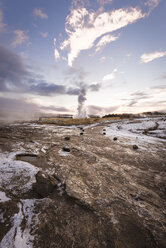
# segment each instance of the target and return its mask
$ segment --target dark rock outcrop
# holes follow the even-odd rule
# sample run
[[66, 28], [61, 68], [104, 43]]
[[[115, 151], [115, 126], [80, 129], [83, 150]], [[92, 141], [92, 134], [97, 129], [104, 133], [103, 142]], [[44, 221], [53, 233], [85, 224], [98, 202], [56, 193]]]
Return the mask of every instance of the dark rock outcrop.
[[133, 145], [133, 149], [136, 150], [138, 149], [138, 146], [137, 145]]
[[36, 184], [34, 186], [35, 191], [41, 196], [44, 197], [48, 196], [52, 191], [53, 193], [54, 188], [57, 186], [58, 182], [54, 177], [45, 173], [41, 171], [39, 171], [36, 175]]
[[66, 152], [70, 152], [70, 148], [68, 147], [63, 147], [63, 149], [62, 150]]

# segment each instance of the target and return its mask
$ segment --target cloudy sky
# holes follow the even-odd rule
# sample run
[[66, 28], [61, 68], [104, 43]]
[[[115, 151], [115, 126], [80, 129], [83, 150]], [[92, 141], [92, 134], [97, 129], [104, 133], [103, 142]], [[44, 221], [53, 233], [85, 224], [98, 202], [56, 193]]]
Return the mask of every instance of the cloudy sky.
[[88, 114], [131, 113], [159, 110], [166, 110], [166, 17], [165, 13], [166, 5], [166, 0], [117, 0], [40, 0], [36, 1], [32, 0], [25, 1], [19, 0], [0, 0], [0, 114], [5, 116], [13, 113], [30, 114], [39, 112], [60, 114], [67, 113], [76, 114], [80, 92], [84, 92], [83, 99]]

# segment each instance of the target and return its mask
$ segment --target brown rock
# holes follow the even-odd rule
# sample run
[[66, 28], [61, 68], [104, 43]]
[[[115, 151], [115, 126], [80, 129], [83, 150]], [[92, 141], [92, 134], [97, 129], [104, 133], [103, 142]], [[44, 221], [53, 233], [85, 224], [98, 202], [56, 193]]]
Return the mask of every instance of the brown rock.
[[138, 146], [137, 145], [133, 145], [133, 149], [136, 150], [138, 149]]
[[36, 174], [35, 178], [36, 176], [36, 182], [35, 189], [38, 194], [43, 197], [44, 197], [48, 196], [52, 191], [53, 193], [54, 188], [57, 186], [58, 182], [54, 177], [45, 173], [41, 171], [40, 171]]
[[70, 148], [68, 147], [63, 147], [63, 151], [68, 152], [70, 152]]

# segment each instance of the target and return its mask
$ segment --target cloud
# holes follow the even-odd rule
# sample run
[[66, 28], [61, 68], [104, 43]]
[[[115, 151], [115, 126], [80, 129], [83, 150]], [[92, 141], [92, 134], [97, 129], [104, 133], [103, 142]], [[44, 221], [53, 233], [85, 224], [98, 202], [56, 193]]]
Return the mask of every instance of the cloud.
[[149, 53], [145, 53], [141, 55], [140, 59], [140, 63], [147, 63], [159, 58], [166, 56], [166, 51], [161, 52], [159, 51], [155, 51], [157, 52]]
[[73, 88], [71, 87], [67, 87], [63, 85], [55, 83], [49, 83], [43, 78], [44, 77], [33, 72], [31, 67], [31, 71], [27, 68], [23, 62], [22, 57], [10, 51], [6, 48], [2, 46], [0, 46], [0, 91], [3, 92], [13, 92], [28, 93], [36, 95], [50, 96], [55, 95], [61, 94], [72, 95], [78, 95], [79, 93], [79, 88], [77, 87]]
[[54, 54], [55, 60], [59, 60], [60, 59], [60, 55], [59, 52], [56, 47], [56, 38], [54, 38]]
[[114, 41], [118, 39], [119, 37], [120, 36], [106, 35], [102, 37], [99, 41], [96, 46], [96, 52], [98, 52], [99, 51], [109, 43]]
[[60, 55], [58, 50], [55, 48], [54, 49], [54, 56], [56, 60], [60, 59]]
[[164, 75], [160, 78], [162, 79], [166, 79], [166, 75]]
[[103, 81], [112, 80], [115, 78], [114, 73], [110, 73], [112, 74], [108, 74], [103, 77]]
[[62, 85], [54, 83], [48, 83], [44, 81], [46, 80], [37, 80], [33, 79], [34, 83], [25, 91], [27, 92], [35, 95], [46, 96], [64, 95], [78, 95], [79, 93], [79, 88], [76, 87], [76, 88], [69, 87], [69, 88], [64, 85]]
[[39, 107], [43, 110], [46, 110], [60, 112], [71, 112], [71, 109], [69, 109], [65, 107], [57, 107], [53, 105], [48, 105], [50, 106], [45, 107], [47, 106], [43, 106]]
[[155, 91], [159, 93], [163, 93], [166, 92], [166, 85], [159, 85], [157, 86], [153, 86], [149, 89], [154, 89]]
[[136, 108], [137, 106], [137, 113], [139, 110], [139, 112], [143, 111], [141, 112], [150, 111], [164, 111], [165, 113], [166, 109], [166, 102], [164, 101], [145, 101], [145, 102], [138, 104], [137, 104]]
[[29, 74], [20, 56], [10, 51], [4, 47], [2, 46], [0, 46], [0, 90], [3, 91], [13, 91], [17, 89], [18, 91], [20, 88], [24, 88], [24, 79], [28, 77], [30, 75]]
[[72, 77], [73, 82], [74, 81], [78, 81], [76, 82], [80, 81], [83, 81], [88, 74], [88, 72], [87, 72], [81, 67], [79, 68], [75, 67], [71, 67], [65, 71], [66, 79], [68, 79]]
[[71, 110], [67, 108], [63, 107], [50, 105], [51, 106], [45, 106], [37, 104], [33, 102], [33, 99], [21, 98], [17, 99], [13, 98], [10, 98], [0, 97], [0, 120], [10, 121], [19, 120], [28, 120], [32, 119], [36, 117], [37, 118], [42, 114], [50, 112], [55, 112], [66, 113], [71, 112]]
[[[13, 32], [15, 36], [14, 39], [11, 44], [13, 47], [16, 47], [23, 44], [24, 43], [28, 42], [29, 40], [29, 35], [28, 37], [25, 33], [25, 31], [21, 30], [14, 30]], [[29, 42], [28, 44], [30, 44]]]
[[113, 0], [97, 0], [97, 3], [101, 5], [104, 5], [112, 3]]
[[86, 50], [92, 48], [96, 39], [104, 35], [124, 27], [130, 24], [135, 22], [140, 19], [145, 17], [145, 13], [144, 15], [139, 8], [134, 8], [131, 7], [127, 8], [123, 8], [115, 10], [108, 12], [99, 13], [97, 12], [89, 11], [85, 8], [72, 9], [70, 13], [66, 19], [66, 31], [69, 39], [64, 40], [60, 47], [62, 50], [68, 47], [69, 51], [68, 56], [68, 65], [71, 66], [73, 65], [73, 62], [77, 57], [81, 51]]
[[101, 87], [101, 84], [99, 83], [94, 82], [94, 84], [93, 82], [90, 86], [89, 84], [89, 87], [88, 87], [90, 91], [95, 92], [99, 91]]
[[131, 98], [123, 99], [125, 98], [121, 99], [121, 100], [126, 102], [125, 106], [128, 107], [139, 106], [140, 102], [144, 102], [145, 99], [149, 99], [154, 97], [153, 96], [152, 94], [147, 94], [146, 92], [140, 91], [135, 91], [137, 92], [130, 93], [129, 96]]
[[149, 12], [148, 15], [156, 6], [157, 8], [158, 3], [159, 5], [160, 0], [149, 0], [145, 2], [145, 6], [148, 6], [149, 8]]
[[131, 107], [136, 105], [138, 102], [138, 100], [131, 100], [127, 105], [127, 107]]
[[88, 107], [87, 105], [88, 114], [91, 115], [103, 115], [108, 114], [113, 112], [119, 108], [119, 106], [104, 107], [93, 105], [89, 105]]
[[85, 71], [82, 67], [78, 68], [74, 67], [68, 67], [70, 68], [66, 71], [65, 72], [66, 76], [65, 80], [69, 80], [77, 86], [77, 88], [75, 88], [73, 94], [75, 91], [76, 95], [79, 95], [81, 89], [83, 89], [87, 92], [88, 91], [95, 92], [99, 91], [102, 85], [101, 83], [93, 82], [90, 84], [87, 83], [85, 79], [86, 75], [87, 77], [88, 72]]
[[47, 38], [48, 34], [48, 32], [43, 33], [42, 31], [41, 33], [40, 33], [43, 38]]
[[80, 8], [85, 6], [85, 5], [89, 6], [90, 4], [89, 0], [72, 0], [71, 8], [73, 9], [76, 8]]
[[117, 71], [117, 69], [114, 69], [112, 73], [108, 74], [103, 77], [103, 81], [112, 80], [115, 78], [115, 74]]
[[3, 13], [1, 9], [0, 10], [0, 32], [3, 32], [5, 29], [6, 25], [3, 21]]
[[[102, 85], [96, 82], [90, 84], [84, 83], [84, 79], [87, 74], [82, 68], [71, 68], [67, 72], [67, 77], [71, 79], [72, 81], [68, 87], [65, 85], [60, 84], [51, 82], [47, 82], [44, 77], [39, 74], [33, 72], [33, 68], [28, 68], [23, 62], [22, 57], [10, 51], [6, 48], [0, 45], [0, 92], [24, 93], [34, 95], [46, 96], [65, 95], [79, 95], [80, 91], [80, 87], [93, 92], [97, 90], [98, 92]], [[70, 86], [74, 84], [76, 85], [74, 87]]]
[[129, 101], [126, 106], [128, 107], [132, 107], [138, 105], [141, 101], [142, 103], [142, 100], [148, 99], [154, 97], [151, 95], [147, 95], [145, 94], [141, 96], [137, 95], [139, 96], [135, 95], [136, 96], [132, 99], [126, 101]]
[[31, 93], [36, 94], [44, 96], [60, 94], [64, 94], [66, 93], [66, 89], [65, 86], [56, 84], [49, 84], [45, 82], [40, 82], [40, 81], [36, 83], [36, 80], [35, 82], [34, 80], [35, 84], [33, 85], [29, 88], [29, 92], [33, 92]]
[[140, 91], [136, 91], [136, 92], [130, 94], [130, 95], [138, 98], [139, 96], [139, 100], [141, 97], [141, 99], [148, 96], [147, 95], [145, 92]]
[[113, 58], [110, 56], [103, 56], [100, 58], [99, 59], [100, 62], [104, 62], [104, 61], [109, 59], [110, 60]]
[[37, 17], [41, 19], [48, 19], [48, 15], [42, 11], [43, 10], [39, 8], [35, 8], [33, 11], [33, 16]]
[[162, 75], [157, 78], [153, 79], [156, 80], [161, 80], [166, 79], [166, 74], [164, 75]]
[[79, 95], [80, 89], [78, 88], [73, 88], [69, 87], [67, 90], [67, 94], [70, 95]]

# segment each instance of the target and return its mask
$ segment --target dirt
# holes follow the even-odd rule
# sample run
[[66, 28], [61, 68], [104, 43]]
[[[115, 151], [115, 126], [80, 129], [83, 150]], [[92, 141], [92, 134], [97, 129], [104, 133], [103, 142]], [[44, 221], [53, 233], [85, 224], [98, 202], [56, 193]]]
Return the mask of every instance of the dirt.
[[[6, 222], [0, 221], [0, 228], [4, 230], [0, 237], [1, 241], [4, 236], [12, 225], [12, 218], [13, 214], [18, 212], [16, 203], [22, 199], [36, 198], [33, 213], [32, 223], [29, 229], [34, 235], [33, 247], [48, 248], [56, 247], [59, 248], [106, 248], [166, 248], [166, 153], [165, 144], [163, 140], [148, 144], [146, 149], [133, 149], [133, 145], [128, 144], [124, 138], [119, 138], [115, 141], [102, 133], [105, 124], [100, 123], [99, 125], [85, 129], [83, 135], [80, 136], [80, 128], [63, 128], [47, 125], [33, 125], [27, 123], [15, 125], [5, 125], [0, 128], [0, 148], [2, 152], [13, 152], [21, 150], [14, 159], [24, 161], [34, 165], [44, 172], [54, 176], [64, 186], [63, 189], [56, 187], [54, 191], [44, 198], [37, 196], [32, 187], [30, 192], [14, 194], [12, 190], [8, 190], [8, 197], [12, 196], [12, 200], [1, 204], [0, 207], [1, 211], [6, 207], [7, 210], [5, 218], [8, 222], [8, 228], [6, 228]], [[71, 152], [64, 152], [62, 147], [68, 147]], [[8, 206], [14, 204], [12, 212]], [[66, 135], [71, 139], [65, 140]], [[37, 222], [33, 221], [37, 218]]]

